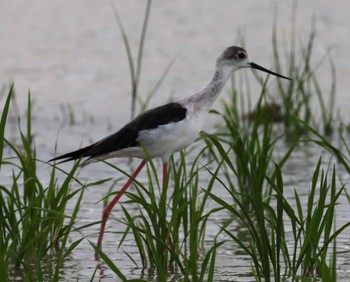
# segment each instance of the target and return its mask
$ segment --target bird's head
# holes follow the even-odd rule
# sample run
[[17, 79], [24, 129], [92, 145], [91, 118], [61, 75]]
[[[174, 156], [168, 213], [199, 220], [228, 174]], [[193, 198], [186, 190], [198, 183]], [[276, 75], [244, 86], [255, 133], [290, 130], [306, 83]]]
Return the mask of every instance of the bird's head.
[[289, 78], [276, 73], [269, 70], [251, 61], [249, 58], [246, 50], [240, 47], [236, 46], [233, 46], [226, 48], [224, 52], [220, 55], [216, 63], [218, 68], [223, 67], [231, 69], [231, 71], [235, 71], [242, 68], [251, 68], [259, 70], [285, 79], [291, 80], [293, 80]]

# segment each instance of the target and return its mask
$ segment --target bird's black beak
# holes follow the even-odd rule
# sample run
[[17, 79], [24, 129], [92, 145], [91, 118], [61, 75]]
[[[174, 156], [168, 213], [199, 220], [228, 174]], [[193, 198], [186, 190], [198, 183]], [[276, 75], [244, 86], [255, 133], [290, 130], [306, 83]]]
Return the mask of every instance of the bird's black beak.
[[252, 62], [248, 64], [251, 66], [250, 67], [267, 73], [274, 75], [281, 78], [287, 79], [292, 81], [292, 79], [273, 72], [259, 65]]

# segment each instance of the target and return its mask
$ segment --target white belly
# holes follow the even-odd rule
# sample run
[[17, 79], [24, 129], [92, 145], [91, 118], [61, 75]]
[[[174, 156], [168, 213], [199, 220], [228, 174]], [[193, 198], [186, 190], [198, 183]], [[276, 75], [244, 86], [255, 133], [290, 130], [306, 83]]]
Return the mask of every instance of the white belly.
[[197, 138], [200, 131], [202, 127], [202, 121], [187, 118], [179, 122], [163, 125], [155, 129], [149, 130], [144, 130], [139, 133], [138, 141], [144, 145], [151, 157], [158, 157], [167, 158], [173, 153], [181, 150], [185, 148], [190, 144]]

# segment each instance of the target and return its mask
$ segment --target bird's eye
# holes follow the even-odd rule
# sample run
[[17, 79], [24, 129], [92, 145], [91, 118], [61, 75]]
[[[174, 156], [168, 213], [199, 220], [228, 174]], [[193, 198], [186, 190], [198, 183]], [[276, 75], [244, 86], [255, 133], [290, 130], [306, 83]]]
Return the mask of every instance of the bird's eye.
[[239, 60], [240, 59], [244, 59], [246, 56], [247, 55], [243, 52], [239, 52], [238, 55]]

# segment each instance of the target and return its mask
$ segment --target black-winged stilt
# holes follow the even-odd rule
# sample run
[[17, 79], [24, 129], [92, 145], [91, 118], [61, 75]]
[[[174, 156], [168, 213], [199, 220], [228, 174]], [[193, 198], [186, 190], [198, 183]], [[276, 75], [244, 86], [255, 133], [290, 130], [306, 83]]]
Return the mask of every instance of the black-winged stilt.
[[224, 52], [218, 57], [214, 74], [211, 80], [200, 90], [187, 98], [182, 99], [176, 102], [172, 102], [164, 105], [147, 111], [135, 118], [115, 133], [91, 145], [55, 158], [49, 161], [62, 160], [62, 162], [74, 160], [82, 158], [87, 158], [81, 165], [85, 165], [91, 162], [114, 157], [134, 157], [142, 159], [141, 163], [115, 197], [107, 206], [103, 211], [97, 247], [101, 247], [106, 222], [112, 209], [142, 169], [146, 163], [145, 149], [151, 158], [161, 158], [163, 162], [163, 187], [167, 178], [168, 170], [168, 160], [170, 155], [183, 149], [193, 142], [198, 135], [202, 127], [205, 115], [208, 111], [218, 96], [232, 72], [242, 68], [253, 68], [286, 79], [291, 80], [291, 79], [266, 69], [250, 61], [247, 53], [242, 47], [232, 46], [224, 50]]

